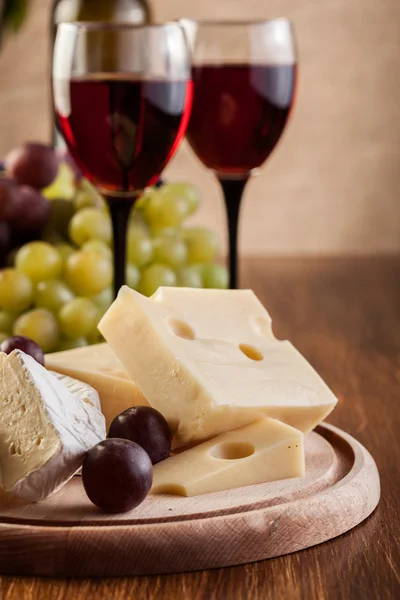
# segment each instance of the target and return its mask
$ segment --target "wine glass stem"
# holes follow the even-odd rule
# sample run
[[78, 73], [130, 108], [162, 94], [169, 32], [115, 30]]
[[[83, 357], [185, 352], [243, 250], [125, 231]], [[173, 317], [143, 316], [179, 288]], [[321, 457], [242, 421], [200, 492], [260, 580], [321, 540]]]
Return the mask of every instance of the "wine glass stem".
[[120, 288], [125, 284], [126, 278], [126, 258], [127, 236], [127, 231], [130, 212], [135, 199], [122, 199], [111, 197], [106, 198], [111, 215], [113, 232], [114, 280], [114, 298], [116, 298]]
[[249, 174], [243, 178], [239, 179], [229, 179], [218, 177], [223, 192], [226, 209], [228, 225], [229, 251], [229, 274], [230, 272], [229, 285], [230, 289], [237, 289], [238, 285], [238, 227], [241, 201], [244, 189], [249, 178]]

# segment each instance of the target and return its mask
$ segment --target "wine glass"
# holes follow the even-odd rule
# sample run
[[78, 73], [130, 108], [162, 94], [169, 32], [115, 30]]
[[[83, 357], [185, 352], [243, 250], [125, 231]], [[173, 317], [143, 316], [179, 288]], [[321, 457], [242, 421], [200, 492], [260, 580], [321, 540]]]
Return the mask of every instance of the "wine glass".
[[296, 54], [293, 29], [288, 19], [274, 19], [260, 22], [199, 22], [187, 20], [182, 21], [192, 46], [193, 105], [187, 135], [190, 145], [203, 164], [215, 173], [222, 188], [228, 217], [230, 286], [234, 290], [237, 286], [237, 236], [240, 205], [246, 183], [270, 155], [285, 128], [293, 101], [296, 83]]
[[84, 174], [104, 196], [110, 209], [114, 238], [114, 295], [125, 282], [127, 224], [133, 203], [147, 186], [154, 184], [177, 148], [185, 132], [191, 108], [192, 90], [190, 67], [190, 51], [183, 27], [177, 22], [148, 26], [137, 26], [129, 24], [87, 23], [78, 22], [59, 24], [54, 49], [52, 82], [56, 124], [66, 143], [71, 154]]

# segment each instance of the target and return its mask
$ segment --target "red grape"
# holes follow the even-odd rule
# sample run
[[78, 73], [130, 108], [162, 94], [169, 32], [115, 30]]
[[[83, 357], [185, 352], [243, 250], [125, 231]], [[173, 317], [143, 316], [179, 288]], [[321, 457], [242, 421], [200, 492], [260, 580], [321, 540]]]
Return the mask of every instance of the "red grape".
[[35, 189], [26, 185], [19, 186], [16, 204], [14, 211], [14, 215], [11, 221], [13, 229], [18, 232], [31, 232], [38, 233], [43, 229], [49, 219], [50, 211], [50, 202], [45, 198]]
[[18, 183], [31, 186], [38, 189], [46, 187], [52, 183], [57, 176], [59, 160], [54, 149], [50, 146], [39, 143], [25, 143], [25, 144], [9, 152], [5, 159], [5, 166], [6, 170]]
[[6, 178], [0, 180], [0, 219], [7, 221], [11, 220], [14, 216], [15, 212], [17, 208], [18, 194], [19, 189], [17, 185], [13, 180]]
[[11, 237], [11, 233], [10, 226], [4, 221], [0, 221], [0, 270], [6, 263], [7, 253], [10, 247]]
[[23, 336], [12, 336], [3, 341], [0, 345], [0, 352], [5, 352], [3, 353], [10, 354], [14, 350], [20, 350], [26, 354], [30, 355], [33, 358], [40, 364], [44, 367], [44, 354], [42, 350], [38, 344], [31, 339], [27, 337]]
[[145, 406], [137, 406], [125, 410], [112, 421], [109, 431], [109, 438], [121, 438], [130, 440], [141, 446], [148, 454], [153, 464], [155, 464], [168, 457], [171, 449], [171, 433], [167, 422], [163, 415], [153, 408]]
[[94, 504], [106, 512], [117, 513], [131, 510], [140, 504], [146, 497], [152, 485], [152, 463], [147, 453], [138, 445], [128, 440], [114, 438], [102, 441], [88, 451], [84, 460], [82, 468], [82, 481], [87, 495]]

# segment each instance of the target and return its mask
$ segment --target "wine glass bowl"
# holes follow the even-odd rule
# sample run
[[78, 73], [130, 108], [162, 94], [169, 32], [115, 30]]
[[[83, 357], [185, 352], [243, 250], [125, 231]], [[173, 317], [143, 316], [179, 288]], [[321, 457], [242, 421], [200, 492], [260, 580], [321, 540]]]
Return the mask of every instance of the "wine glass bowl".
[[185, 132], [191, 108], [192, 92], [190, 65], [190, 52], [184, 32], [179, 23], [147, 26], [80, 22], [63, 24], [58, 27], [54, 49], [52, 87], [57, 126], [65, 141], [72, 156], [84, 173], [105, 196], [110, 207], [114, 230], [115, 294], [124, 282], [126, 225], [131, 204], [143, 190], [157, 181], [160, 174], [174, 153]]
[[206, 167], [214, 171], [222, 186], [228, 217], [230, 248], [230, 265], [231, 287], [237, 287], [237, 231], [240, 203], [245, 185], [249, 177], [256, 172], [267, 159], [275, 147], [286, 125], [294, 99], [297, 75], [295, 43], [292, 25], [287, 19], [273, 19], [262, 22], [184, 22], [192, 45], [193, 106], [187, 133], [188, 140], [193, 150]]

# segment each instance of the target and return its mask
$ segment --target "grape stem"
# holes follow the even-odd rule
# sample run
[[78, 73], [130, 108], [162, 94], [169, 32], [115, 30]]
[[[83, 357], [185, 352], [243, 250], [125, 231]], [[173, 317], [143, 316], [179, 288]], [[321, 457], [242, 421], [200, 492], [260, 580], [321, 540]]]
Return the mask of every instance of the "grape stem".
[[125, 198], [105, 197], [108, 204], [111, 216], [113, 232], [113, 242], [114, 274], [114, 284], [113, 289], [115, 298], [117, 297], [119, 290], [126, 282], [126, 258], [127, 236], [127, 231], [130, 212], [134, 202], [135, 198]]
[[228, 226], [229, 250], [229, 285], [230, 289], [238, 289], [238, 231], [240, 208], [244, 190], [250, 175], [246, 175], [242, 178], [224, 178], [220, 175], [218, 179], [223, 192], [226, 210]]

